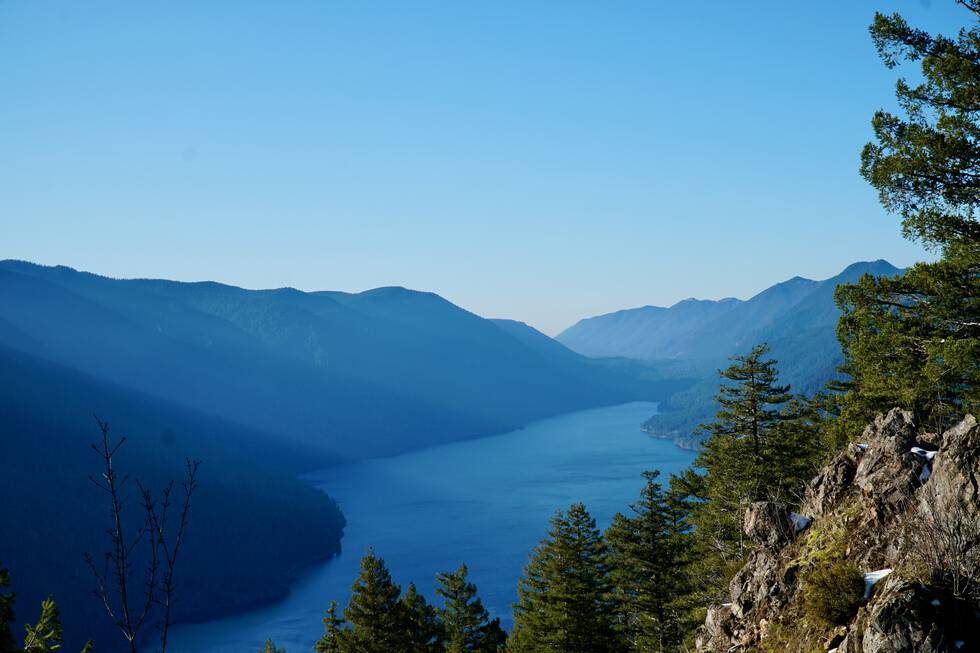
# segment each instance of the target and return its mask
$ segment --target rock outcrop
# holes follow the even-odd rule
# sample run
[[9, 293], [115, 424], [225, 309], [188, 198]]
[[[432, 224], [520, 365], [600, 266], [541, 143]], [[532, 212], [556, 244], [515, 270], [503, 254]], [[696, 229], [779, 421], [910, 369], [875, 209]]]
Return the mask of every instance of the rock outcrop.
[[[755, 546], [746, 563], [730, 582], [731, 603], [710, 607], [696, 638], [699, 652], [747, 653], [751, 651], [836, 651], [840, 653], [875, 653], [980, 651], [980, 585], [970, 574], [980, 575], [980, 427], [971, 415], [942, 435], [919, 433], [909, 412], [896, 408], [867, 426], [861, 439], [831, 460], [809, 484], [797, 516], [783, 505], [766, 502], [753, 504], [745, 513], [744, 530]], [[826, 623], [811, 616], [804, 587], [807, 574], [830, 560], [842, 561], [865, 574], [865, 593], [844, 623]]]

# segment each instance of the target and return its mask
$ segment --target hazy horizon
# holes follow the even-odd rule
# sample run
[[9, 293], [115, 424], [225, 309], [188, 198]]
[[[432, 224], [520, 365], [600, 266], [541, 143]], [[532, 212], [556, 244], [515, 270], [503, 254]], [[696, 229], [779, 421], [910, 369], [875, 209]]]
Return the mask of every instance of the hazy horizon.
[[855, 261], [883, 258], [902, 268], [927, 256], [921, 248], [900, 238], [897, 219], [882, 212], [874, 192], [858, 174], [858, 152], [871, 135], [870, 117], [893, 92], [895, 73], [881, 65], [866, 30], [875, 10], [902, 12], [915, 25], [947, 33], [962, 22], [954, 3], [860, 1], [832, 7], [765, 2], [741, 6], [700, 3], [534, 6], [347, 6], [300, 2], [292, 6], [86, 3], [84, 9], [23, 2], [0, 3], [0, 56], [11, 64], [0, 71], [7, 101], [0, 105], [0, 230], [0, 257], [64, 265], [112, 276], [218, 281], [238, 286], [358, 291], [390, 284], [432, 291], [479, 315], [518, 319], [553, 335], [584, 317], [647, 304], [668, 306], [684, 298], [746, 297], [789, 277], [828, 278]]
[[[820, 281], [836, 276], [842, 270], [837, 270], [825, 276], [813, 277], [798, 274], [774, 281], [745, 295], [739, 296], [729, 294], [716, 297], [699, 297], [691, 295], [682, 297], [668, 304], [652, 304], [648, 303], [617, 307], [605, 312], [579, 316], [568, 324], [561, 326], [553, 332], [544, 330], [520, 316], [515, 316], [484, 314], [431, 289], [409, 287], [399, 284], [352, 290], [333, 288], [298, 288], [294, 286], [246, 286], [214, 279], [178, 279], [167, 277], [152, 277], [144, 275], [120, 276], [105, 274], [97, 270], [84, 269], [67, 266], [77, 271], [120, 280], [131, 280], [148, 279], [172, 281], [183, 283], [197, 283], [214, 282], [250, 290], [276, 290], [289, 288], [305, 292], [337, 291], [355, 294], [367, 292], [387, 287], [399, 287], [418, 292], [432, 292], [460, 307], [483, 318], [492, 319], [507, 319], [523, 322], [552, 337], [556, 336], [581, 320], [612, 312], [651, 306], [668, 308], [677, 303], [687, 300], [701, 300], [716, 301], [724, 299], [734, 299], [745, 301], [775, 285], [797, 277], [815, 281]], [[0, 260], [15, 260], [47, 267], [66, 266], [59, 263], [46, 263], [13, 258]], [[884, 259], [865, 259], [858, 261], [852, 261], [849, 265], [857, 263], [867, 263], [882, 260], [899, 268], [905, 267]]]

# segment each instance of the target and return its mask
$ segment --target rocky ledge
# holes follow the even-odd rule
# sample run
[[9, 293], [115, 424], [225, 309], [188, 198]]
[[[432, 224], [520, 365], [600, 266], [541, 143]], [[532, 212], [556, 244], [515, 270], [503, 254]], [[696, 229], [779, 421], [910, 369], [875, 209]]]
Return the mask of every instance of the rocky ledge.
[[[733, 653], [756, 651], [835, 651], [839, 653], [872, 653], [980, 651], [980, 427], [971, 415], [941, 436], [919, 431], [907, 411], [894, 409], [868, 426], [860, 440], [835, 457], [809, 484], [797, 515], [778, 503], [755, 503], [746, 511], [744, 529], [755, 545], [746, 563], [730, 583], [730, 602], [711, 607], [697, 637], [697, 650]], [[821, 568], [853, 570], [855, 597], [848, 603], [846, 593], [830, 597], [838, 611], [830, 618], [814, 608], [816, 590], [812, 580]]]

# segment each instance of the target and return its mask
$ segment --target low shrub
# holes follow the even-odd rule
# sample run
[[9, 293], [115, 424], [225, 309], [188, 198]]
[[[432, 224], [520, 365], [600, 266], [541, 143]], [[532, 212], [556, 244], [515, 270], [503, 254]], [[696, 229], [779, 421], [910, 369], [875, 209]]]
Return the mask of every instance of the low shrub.
[[843, 624], [852, 616], [863, 599], [865, 584], [863, 575], [856, 565], [840, 558], [821, 562], [804, 577], [802, 589], [806, 615], [816, 621], [831, 625]]

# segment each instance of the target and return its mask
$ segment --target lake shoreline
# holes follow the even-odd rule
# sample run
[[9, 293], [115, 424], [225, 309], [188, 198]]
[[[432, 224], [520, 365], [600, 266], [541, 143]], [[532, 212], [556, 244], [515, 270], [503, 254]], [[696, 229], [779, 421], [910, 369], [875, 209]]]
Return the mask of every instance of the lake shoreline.
[[397, 584], [415, 583], [427, 599], [434, 600], [434, 574], [467, 563], [488, 609], [508, 624], [518, 578], [533, 546], [546, 533], [549, 516], [573, 502], [583, 500], [603, 527], [617, 510], [625, 510], [642, 486], [641, 472], [650, 467], [669, 473], [688, 467], [694, 455], [667, 440], [650, 437], [640, 429], [641, 422], [657, 409], [653, 402], [635, 402], [615, 406], [594, 408], [547, 418], [509, 432], [302, 474], [302, 479], [330, 493], [347, 519], [339, 555], [304, 570], [282, 601], [223, 619], [182, 626], [175, 631], [179, 653], [230, 653], [259, 647], [268, 636], [289, 650], [306, 650], [322, 631], [322, 615], [332, 599], [344, 606], [362, 554], [371, 546], [386, 561]]

